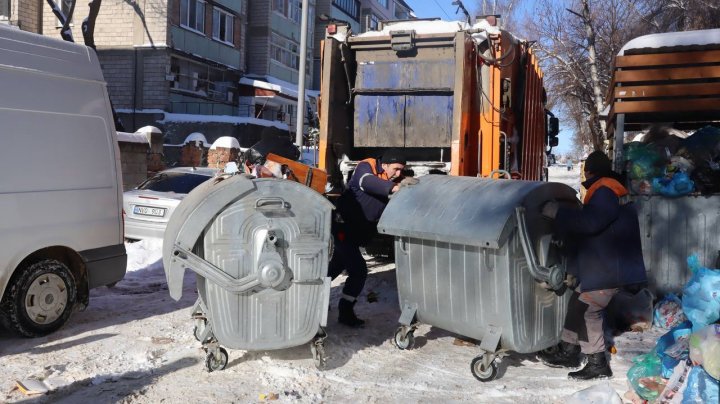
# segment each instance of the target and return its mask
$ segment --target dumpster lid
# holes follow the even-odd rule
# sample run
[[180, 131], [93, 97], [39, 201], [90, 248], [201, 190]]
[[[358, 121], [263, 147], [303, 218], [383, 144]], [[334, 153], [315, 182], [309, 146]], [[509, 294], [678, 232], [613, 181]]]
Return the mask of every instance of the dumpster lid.
[[515, 225], [515, 209], [520, 206], [525, 206], [529, 224], [540, 219], [540, 208], [544, 202], [551, 200], [565, 201], [577, 205], [576, 191], [564, 184], [558, 183], [512, 180], [484, 179], [469, 177], [458, 177], [442, 175], [428, 175], [419, 178], [419, 183], [403, 189], [394, 195], [384, 212], [378, 224], [378, 232], [396, 236], [409, 237], [497, 249], [503, 245]]

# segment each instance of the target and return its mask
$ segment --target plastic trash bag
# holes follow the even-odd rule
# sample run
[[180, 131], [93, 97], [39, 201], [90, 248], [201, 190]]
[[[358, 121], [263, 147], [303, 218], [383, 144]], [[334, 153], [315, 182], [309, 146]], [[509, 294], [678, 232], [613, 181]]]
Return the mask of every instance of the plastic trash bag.
[[684, 287], [682, 300], [683, 310], [688, 319], [692, 322], [692, 330], [696, 331], [720, 319], [720, 271], [703, 267], [699, 262], [697, 255], [693, 255], [688, 258], [687, 262], [692, 274], [691, 278]]
[[693, 364], [702, 366], [708, 374], [716, 380], [720, 379], [720, 324], [712, 324], [692, 334], [689, 339], [689, 356]]
[[677, 295], [670, 293], [661, 299], [654, 307], [654, 320], [653, 322], [654, 326], [664, 329], [670, 329], [687, 320], [687, 318], [682, 310], [682, 303], [680, 299]]
[[660, 194], [667, 197], [677, 197], [689, 194], [694, 191], [694, 183], [685, 172], [677, 171], [679, 172], [674, 173], [671, 178], [662, 177], [660, 178], [653, 178], [652, 185], [653, 192]]
[[653, 401], [659, 396], [660, 392], [656, 390], [647, 387], [640, 381], [650, 379], [658, 383], [663, 383], [663, 379], [660, 375], [661, 371], [661, 359], [654, 351], [646, 354], [639, 355], [632, 360], [634, 364], [630, 368], [627, 373], [628, 380], [635, 391], [641, 398], [649, 401]]
[[574, 393], [567, 398], [564, 403], [569, 404], [622, 404], [622, 400], [616, 391], [612, 388], [608, 382], [605, 382], [579, 391]]
[[693, 404], [697, 403], [701, 404], [708, 403], [716, 403], [720, 402], [720, 382], [709, 376], [701, 366], [695, 366], [690, 371], [688, 375], [686, 388], [684, 389], [682, 404]]
[[623, 290], [619, 291], [612, 299], [608, 305], [606, 312], [606, 319], [611, 327], [617, 330], [623, 331], [627, 330], [636, 331], [642, 331], [650, 328], [653, 321], [653, 301], [655, 297], [649, 289], [644, 288], [634, 294]]
[[687, 321], [675, 327], [659, 338], [656, 344], [655, 351], [661, 362], [661, 374], [663, 378], [669, 378], [672, 374], [673, 370], [681, 360], [687, 359], [689, 352], [689, 339], [691, 332], [691, 322]]

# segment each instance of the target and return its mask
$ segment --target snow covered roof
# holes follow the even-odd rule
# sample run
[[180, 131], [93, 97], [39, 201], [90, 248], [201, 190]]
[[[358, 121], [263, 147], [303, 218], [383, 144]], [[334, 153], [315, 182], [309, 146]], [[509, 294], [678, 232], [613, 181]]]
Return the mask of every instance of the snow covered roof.
[[231, 148], [240, 149], [240, 145], [237, 139], [232, 137], [227, 136], [223, 136], [215, 140], [215, 141], [210, 148], [212, 150], [219, 148]]
[[141, 143], [148, 144], [150, 143], [148, 138], [145, 134], [139, 133], [117, 132], [118, 142], [133, 143]]
[[[272, 76], [263, 77], [264, 81], [260, 78], [255, 78], [246, 76], [239, 79], [239, 84], [249, 85], [250, 86], [270, 90], [290, 97], [296, 99], [298, 98], [298, 84], [287, 82], [276, 78]], [[320, 92], [312, 90], [306, 90], [306, 101], [311, 97], [318, 98]]]
[[251, 117], [232, 116], [224, 115], [202, 115], [188, 114], [166, 113], [165, 112], [163, 120], [157, 123], [180, 122], [220, 123], [245, 124], [253, 124], [263, 126], [273, 126], [285, 130], [289, 130], [288, 125], [282, 122], [277, 121], [273, 121]]
[[194, 132], [187, 136], [183, 144], [186, 144], [192, 142], [200, 142], [204, 145], [205, 145], [209, 144], [206, 138], [202, 133], [198, 132]]
[[500, 34], [500, 28], [491, 25], [485, 20], [480, 20], [471, 26], [464, 21], [425, 20], [413, 21], [390, 22], [385, 25], [381, 31], [369, 31], [356, 36], [362, 38], [367, 38], [383, 36], [389, 36], [392, 31], [407, 30], [413, 30], [417, 34], [433, 34], [452, 33], [460, 31], [473, 30], [478, 30], [482, 32], [473, 34], [473, 38], [478, 41], [485, 40], [487, 33], [496, 34]]
[[619, 51], [618, 56], [622, 56], [628, 51], [636, 49], [651, 49], [681, 47], [715, 45], [720, 45], [720, 29], [710, 29], [708, 30], [703, 30], [663, 33], [659, 34], [652, 34], [639, 37], [630, 41]]

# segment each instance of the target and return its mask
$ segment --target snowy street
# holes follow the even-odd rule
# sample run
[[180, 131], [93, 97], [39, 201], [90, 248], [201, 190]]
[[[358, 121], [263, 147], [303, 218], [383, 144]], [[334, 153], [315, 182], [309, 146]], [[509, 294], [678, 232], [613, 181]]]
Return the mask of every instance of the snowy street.
[[[127, 242], [128, 271], [124, 279], [112, 288], [101, 287], [91, 291], [90, 303], [86, 311], [74, 313], [67, 325], [48, 337], [24, 340], [0, 328], [0, 402], [77, 403], [180, 403], [222, 403], [273, 400], [280, 402], [406, 402], [559, 403], [576, 391], [606, 382], [573, 382], [566, 378], [567, 370], [546, 368], [531, 355], [512, 354], [501, 361], [498, 379], [488, 383], [476, 381], [470, 371], [470, 362], [479, 352], [479, 347], [459, 340], [449, 332], [423, 324], [417, 331], [415, 349], [400, 352], [391, 342], [400, 315], [393, 264], [369, 261], [370, 275], [357, 307], [358, 316], [369, 321], [363, 329], [350, 329], [337, 323], [337, 304], [344, 277], [334, 280], [325, 347], [329, 359], [326, 371], [315, 369], [308, 345], [277, 351], [248, 352], [229, 349], [229, 363], [225, 370], [208, 373], [204, 365], [205, 355], [193, 336], [190, 309], [197, 296], [193, 274], [186, 273], [182, 300], [177, 303], [169, 297], [162, 266], [160, 241]], [[611, 365], [616, 376], [608, 382], [621, 397], [628, 388], [626, 374], [632, 358], [651, 349], [662, 331], [652, 330], [646, 333], [626, 333], [616, 339], [617, 354], [613, 355]], [[43, 380], [54, 388], [48, 395], [26, 396], [16, 388], [16, 382], [29, 379]], [[578, 168], [568, 172], [564, 167], [551, 167], [551, 179], [577, 187]], [[373, 291], [378, 297], [376, 302], [368, 302], [367, 295]]]

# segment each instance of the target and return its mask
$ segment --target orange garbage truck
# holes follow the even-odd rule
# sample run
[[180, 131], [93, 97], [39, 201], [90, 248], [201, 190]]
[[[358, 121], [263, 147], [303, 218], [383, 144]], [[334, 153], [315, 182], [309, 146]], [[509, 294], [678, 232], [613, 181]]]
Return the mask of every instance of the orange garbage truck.
[[334, 22], [329, 23], [321, 49], [321, 63], [319, 167], [327, 171], [330, 183], [336, 189], [346, 183], [359, 160], [380, 155], [387, 148], [402, 148], [408, 159], [408, 168], [416, 175], [434, 173], [464, 176], [499, 177], [529, 180], [544, 180], [547, 176], [547, 157], [552, 147], [557, 145], [558, 120], [547, 110], [543, 76], [529, 41], [522, 40], [495, 25], [492, 18], [478, 20], [474, 25], [437, 20], [416, 20], [388, 22], [381, 30], [353, 35], [346, 24]]

